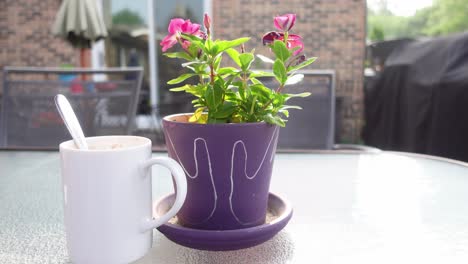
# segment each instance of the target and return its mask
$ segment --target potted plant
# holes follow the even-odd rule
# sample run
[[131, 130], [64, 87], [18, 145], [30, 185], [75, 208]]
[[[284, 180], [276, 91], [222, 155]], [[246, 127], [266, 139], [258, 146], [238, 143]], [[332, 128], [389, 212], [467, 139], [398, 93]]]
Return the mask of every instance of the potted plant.
[[[164, 53], [167, 57], [184, 59], [182, 66], [192, 71], [169, 81], [168, 84], [180, 84], [190, 78], [198, 78], [197, 85], [187, 84], [170, 90], [177, 92], [186, 92], [197, 97], [192, 102], [195, 109], [194, 113], [167, 116], [163, 120], [163, 127], [169, 156], [178, 161], [184, 169], [187, 177], [188, 185], [187, 200], [178, 215], [178, 220], [182, 225], [193, 228], [215, 230], [229, 230], [255, 226], [263, 224], [265, 220], [273, 162], [280, 127], [284, 127], [289, 116], [289, 109], [301, 109], [296, 106], [287, 105], [288, 100], [295, 97], [307, 97], [309, 93], [294, 94], [287, 90], [287, 86], [302, 81], [303, 75], [294, 72], [314, 62], [315, 58], [307, 58], [303, 53], [304, 46], [301, 37], [289, 32], [295, 23], [296, 15], [288, 14], [274, 18], [274, 24], [278, 31], [267, 32], [261, 41], [272, 49], [273, 59], [246, 51], [245, 44], [250, 38], [240, 38], [233, 40], [212, 40], [210, 16], [204, 14], [204, 32], [199, 25], [180, 18], [172, 19], [169, 25], [169, 33], [161, 43], [163, 53], [175, 45], [182, 45], [183, 52]], [[272, 63], [272, 72], [255, 71], [250, 68], [256, 58]], [[275, 77], [279, 86], [275, 89], [269, 89], [258, 79], [262, 77]], [[223, 60], [230, 60], [236, 67], [224, 66]]]

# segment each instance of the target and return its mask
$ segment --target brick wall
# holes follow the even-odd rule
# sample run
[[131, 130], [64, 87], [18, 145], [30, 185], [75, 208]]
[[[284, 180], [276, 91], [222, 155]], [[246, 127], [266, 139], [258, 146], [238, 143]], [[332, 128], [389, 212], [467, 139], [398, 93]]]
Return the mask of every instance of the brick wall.
[[[268, 54], [268, 49], [261, 47], [261, 37], [265, 31], [273, 30], [273, 16], [285, 13], [296, 13], [299, 17], [293, 32], [303, 36], [306, 47], [305, 51], [308, 56], [316, 56], [320, 58], [309, 69], [334, 69], [337, 73], [337, 96], [341, 98], [341, 105], [338, 114], [341, 121], [338, 127], [337, 135], [341, 142], [355, 142], [359, 140], [363, 117], [363, 64], [365, 48], [365, 35], [366, 7], [365, 0], [290, 0], [286, 1], [272, 0], [267, 1], [253, 0], [213, 0], [213, 10], [214, 32], [218, 38], [234, 38], [244, 36], [253, 36], [246, 49], [256, 48], [259, 53]], [[0, 68], [6, 65], [17, 66], [59, 66], [66, 63], [78, 65], [78, 52], [62, 39], [52, 36], [51, 27], [56, 13], [62, 0], [0, 0]]]
[[273, 0], [269, 1], [259, 0], [213, 0], [213, 14], [214, 32], [217, 38], [225, 38], [230, 39], [245, 36], [252, 36], [251, 40], [246, 47], [247, 51], [255, 47], [260, 54], [268, 54], [268, 50], [261, 47], [261, 38], [264, 32], [275, 30], [272, 19], [276, 15], [286, 13], [296, 13], [298, 17], [293, 32], [302, 36], [305, 43], [305, 51], [308, 56], [315, 56], [320, 58], [308, 69], [335, 69], [337, 74], [337, 82], [336, 93], [341, 103], [337, 113], [339, 121], [337, 135], [340, 142], [358, 142], [363, 121], [363, 68], [365, 53], [366, 5], [365, 0], [293, 0], [285, 1]]
[[[52, 35], [51, 30], [55, 15], [59, 8], [61, 0], [0, 0], [0, 70], [5, 66], [16, 66], [57, 67], [63, 64], [70, 64], [77, 65], [78, 59], [78, 51], [74, 50], [70, 45], [63, 40]], [[2, 89], [0, 84], [0, 95]]]

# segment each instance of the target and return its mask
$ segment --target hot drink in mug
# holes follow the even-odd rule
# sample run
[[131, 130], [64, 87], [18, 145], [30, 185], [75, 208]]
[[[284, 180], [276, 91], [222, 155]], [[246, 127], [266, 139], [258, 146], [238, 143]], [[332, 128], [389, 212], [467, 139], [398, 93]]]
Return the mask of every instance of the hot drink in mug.
[[[129, 263], [145, 255], [152, 245], [152, 229], [157, 227], [166, 222], [176, 214], [184, 202], [187, 190], [185, 174], [179, 164], [170, 158], [151, 158], [151, 142], [148, 138], [133, 136], [104, 136], [86, 138], [90, 150], [82, 150], [77, 148], [72, 140], [60, 144], [61, 170], [63, 186], [65, 222], [65, 228], [69, 255], [73, 263]], [[173, 207], [164, 215], [157, 219], [152, 219], [152, 190], [151, 167], [156, 164], [161, 165], [169, 169], [173, 175], [177, 190], [177, 196]]]

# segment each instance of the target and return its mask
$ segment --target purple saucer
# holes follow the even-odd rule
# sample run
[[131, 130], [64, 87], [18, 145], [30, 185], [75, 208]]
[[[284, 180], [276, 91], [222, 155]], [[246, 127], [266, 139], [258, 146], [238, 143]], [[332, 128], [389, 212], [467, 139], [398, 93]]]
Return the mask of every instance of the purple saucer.
[[[267, 219], [266, 223], [259, 226], [234, 230], [219, 231], [213, 230], [205, 230], [189, 228], [179, 225], [175, 217], [165, 224], [157, 228], [162, 233], [170, 240], [178, 244], [188, 247], [203, 250], [219, 251], [236, 250], [250, 247], [258, 245], [270, 239], [286, 226], [292, 216], [293, 211], [291, 205], [284, 199], [272, 193], [269, 194]], [[157, 217], [167, 212], [174, 202], [174, 193], [164, 197], [154, 205], [154, 216]]]

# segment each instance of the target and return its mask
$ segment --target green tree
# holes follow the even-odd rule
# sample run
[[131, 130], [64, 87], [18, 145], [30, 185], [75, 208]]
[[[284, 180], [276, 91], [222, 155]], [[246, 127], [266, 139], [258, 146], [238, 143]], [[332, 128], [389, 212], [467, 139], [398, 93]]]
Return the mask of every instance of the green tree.
[[385, 40], [385, 37], [384, 32], [381, 26], [379, 25], [375, 25], [372, 29], [370, 35], [370, 40], [375, 41], [381, 41]]
[[123, 9], [112, 16], [112, 23], [116, 25], [118, 24], [123, 25], [135, 26], [138, 25], [143, 25], [144, 23], [143, 19], [135, 12], [128, 9]]
[[427, 25], [429, 21], [431, 13], [433, 12], [433, 7], [431, 6], [432, 7], [427, 7], [416, 11], [415, 15], [411, 17], [408, 18], [407, 25], [406, 36], [412, 37], [425, 36], [429, 34], [426, 31]]
[[412, 17], [404, 17], [396, 16], [387, 9], [387, 0], [382, 0], [377, 5], [374, 10], [368, 9], [368, 26], [367, 30], [369, 39], [376, 40], [378, 33], [375, 28], [382, 30], [386, 39], [392, 39], [406, 37], [431, 36], [435, 36], [464, 31], [468, 30], [468, 0], [434, 0], [434, 5], [418, 10]]
[[407, 35], [408, 27], [408, 18], [394, 15], [388, 9], [384, 9], [384, 10], [368, 12], [368, 26], [367, 30], [368, 36], [372, 41], [375, 36], [375, 32], [373, 32], [376, 28], [382, 31], [385, 39], [392, 39], [404, 37]]
[[427, 24], [424, 31], [429, 35], [434, 36], [441, 35], [468, 30], [468, 0], [435, 0], [427, 21]]

